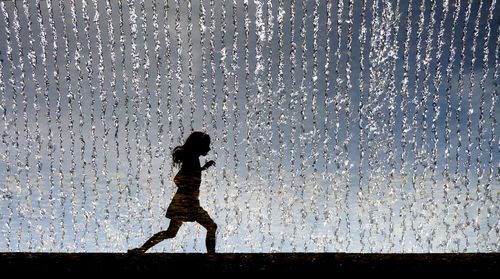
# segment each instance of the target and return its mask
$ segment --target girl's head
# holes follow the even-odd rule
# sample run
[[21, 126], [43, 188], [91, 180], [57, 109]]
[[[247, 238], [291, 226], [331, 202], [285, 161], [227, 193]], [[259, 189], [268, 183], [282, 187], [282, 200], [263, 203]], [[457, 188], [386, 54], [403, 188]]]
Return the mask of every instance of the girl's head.
[[190, 134], [182, 146], [177, 146], [173, 151], [173, 158], [174, 164], [181, 164], [186, 156], [206, 156], [210, 149], [210, 136], [203, 132], [199, 131], [195, 131]]
[[206, 156], [207, 154], [210, 149], [210, 136], [207, 134], [203, 132], [199, 131], [194, 131], [196, 132], [192, 132], [186, 140], [183, 146], [184, 149], [197, 155], [199, 155]]

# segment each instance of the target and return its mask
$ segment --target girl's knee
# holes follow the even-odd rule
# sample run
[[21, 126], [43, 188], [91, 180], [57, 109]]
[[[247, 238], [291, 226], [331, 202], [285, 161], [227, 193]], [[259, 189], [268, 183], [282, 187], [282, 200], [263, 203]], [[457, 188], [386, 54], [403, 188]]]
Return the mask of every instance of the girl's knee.
[[218, 226], [217, 225], [215, 222], [211, 221], [212, 222], [208, 223], [206, 227], [207, 231], [212, 232], [216, 232]]

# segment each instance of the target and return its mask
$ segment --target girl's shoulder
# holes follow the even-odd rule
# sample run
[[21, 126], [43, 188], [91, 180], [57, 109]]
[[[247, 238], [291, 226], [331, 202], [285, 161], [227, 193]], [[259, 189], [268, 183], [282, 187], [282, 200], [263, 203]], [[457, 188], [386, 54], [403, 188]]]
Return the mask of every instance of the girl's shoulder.
[[183, 162], [181, 167], [185, 167], [190, 168], [200, 167], [200, 162], [198, 157], [196, 156], [186, 156], [183, 158]]

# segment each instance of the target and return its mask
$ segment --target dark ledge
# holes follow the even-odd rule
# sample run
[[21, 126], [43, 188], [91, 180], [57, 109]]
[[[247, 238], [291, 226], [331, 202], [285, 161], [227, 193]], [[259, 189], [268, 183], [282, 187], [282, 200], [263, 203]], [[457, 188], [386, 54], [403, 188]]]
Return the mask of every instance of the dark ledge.
[[234, 253], [218, 254], [211, 256], [205, 254], [149, 253], [142, 255], [135, 255], [120, 253], [0, 253], [0, 272], [4, 274], [34, 273], [90, 273], [103, 275], [108, 274], [128, 274], [136, 272], [152, 272], [162, 274], [196, 274], [219, 273], [260, 273], [264, 272], [287, 273], [323, 273], [336, 274], [377, 273], [381, 274], [394, 273], [409, 275], [425, 272], [444, 272], [448, 274], [481, 273], [499, 273], [500, 267], [500, 253], [423, 254], [373, 254], [339, 253]]

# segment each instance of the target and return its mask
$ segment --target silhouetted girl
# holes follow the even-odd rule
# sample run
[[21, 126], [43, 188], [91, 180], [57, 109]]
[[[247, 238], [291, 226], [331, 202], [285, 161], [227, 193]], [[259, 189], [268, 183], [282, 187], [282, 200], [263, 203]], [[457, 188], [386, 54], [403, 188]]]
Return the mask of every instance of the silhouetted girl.
[[130, 250], [128, 252], [143, 253], [153, 246], [166, 239], [174, 238], [183, 222], [191, 222], [196, 221], [207, 229], [206, 240], [206, 248], [208, 253], [215, 253], [216, 237], [216, 232], [217, 226], [206, 211], [200, 206], [199, 195], [199, 190], [201, 182], [201, 172], [216, 164], [213, 160], [208, 161], [202, 168], [200, 164], [199, 156], [206, 156], [210, 149], [210, 138], [208, 134], [198, 131], [194, 131], [186, 140], [184, 145], [175, 147], [172, 154], [174, 166], [180, 166], [180, 169], [174, 178], [174, 182], [178, 188], [176, 193], [167, 210], [166, 217], [171, 219], [168, 229], [157, 233], [145, 242], [141, 247]]

